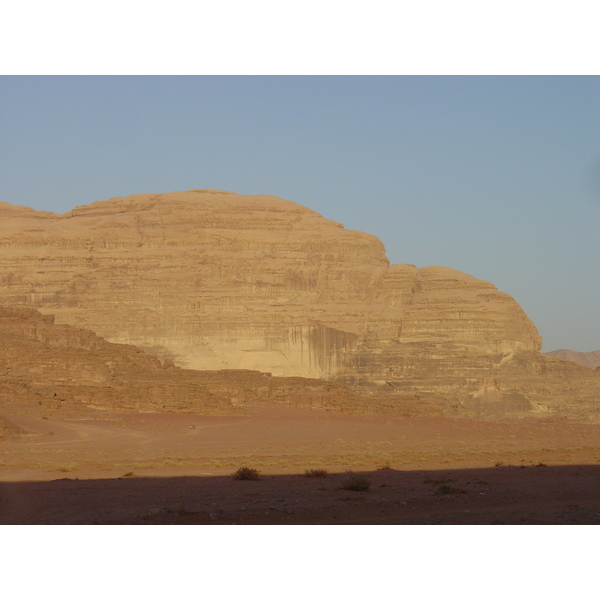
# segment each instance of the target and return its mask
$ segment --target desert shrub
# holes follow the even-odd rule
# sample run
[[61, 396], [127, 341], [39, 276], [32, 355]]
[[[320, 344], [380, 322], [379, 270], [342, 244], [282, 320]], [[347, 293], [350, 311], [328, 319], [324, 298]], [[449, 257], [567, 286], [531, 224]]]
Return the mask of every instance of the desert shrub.
[[393, 469], [389, 460], [386, 460], [384, 464], [377, 468], [379, 469], [376, 470], [393, 470]]
[[79, 463], [75, 462], [71, 463], [58, 465], [57, 464], [53, 470], [56, 470], [60, 472], [71, 472], [77, 470], [79, 467]]
[[349, 471], [346, 478], [342, 481], [342, 489], [354, 491], [365, 491], [369, 489], [371, 481], [369, 477], [356, 473]]
[[323, 469], [314, 469], [310, 470], [306, 470], [305, 472], [305, 476], [311, 478], [326, 477], [328, 473], [327, 474], [327, 470]]
[[446, 483], [441, 485], [437, 489], [435, 493], [436, 495], [453, 494], [462, 494], [466, 493], [465, 490], [459, 489]]
[[454, 482], [454, 480], [449, 478], [446, 478], [434, 479], [428, 476], [423, 480], [423, 483], [436, 484], [442, 484], [447, 483]]
[[258, 480], [260, 479], [258, 470], [252, 468], [246, 467], [241, 467], [232, 475], [234, 480]]

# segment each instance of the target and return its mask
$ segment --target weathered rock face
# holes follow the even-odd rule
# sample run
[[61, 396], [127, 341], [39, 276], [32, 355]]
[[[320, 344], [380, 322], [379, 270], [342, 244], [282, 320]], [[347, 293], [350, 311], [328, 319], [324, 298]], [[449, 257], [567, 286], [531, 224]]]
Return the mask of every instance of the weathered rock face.
[[[246, 402], [259, 402], [342, 412], [361, 412], [361, 402], [354, 393], [342, 384], [302, 378], [279, 378], [255, 371], [192, 371], [179, 368], [167, 361], [163, 364], [157, 359], [132, 346], [110, 343], [89, 331], [65, 325], [55, 325], [52, 315], [43, 315], [34, 309], [18, 307], [0, 307], [0, 408], [69, 409], [95, 409], [116, 411], [189, 412], [200, 414], [218, 414], [237, 413]], [[10, 429], [0, 421], [0, 427], [7, 436]]]
[[[552, 411], [564, 399], [578, 397], [577, 413], [600, 404], [599, 379], [593, 372], [540, 355], [541, 337], [516, 301], [490, 284], [449, 268], [389, 265], [382, 242], [369, 234], [349, 230], [295, 203], [267, 196], [243, 196], [206, 189], [187, 192], [117, 198], [77, 208], [63, 216], [0, 203], [0, 304], [29, 306], [56, 315], [57, 322], [88, 329], [113, 342], [136, 345], [159, 358], [189, 369], [242, 369], [266, 371], [278, 376], [320, 378], [349, 385], [363, 394], [371, 394], [374, 405], [387, 394], [390, 410], [408, 410], [408, 402], [442, 411], [464, 411], [484, 415], [524, 411]], [[88, 382], [105, 375], [106, 367], [80, 369]]]
[[204, 369], [230, 368], [259, 369], [279, 375], [333, 378], [363, 383], [401, 378], [430, 376], [431, 372], [447, 369], [459, 356], [493, 357], [541, 349], [541, 341], [535, 328], [515, 301], [492, 285], [448, 268], [389, 265], [382, 242], [370, 235], [350, 230], [294, 203], [266, 196], [247, 197], [221, 192], [201, 190], [190, 192], [117, 198], [80, 207], [62, 216], [4, 204], [0, 205], [0, 304], [25, 305], [56, 314], [57, 321], [87, 328], [114, 342], [133, 344], [187, 368]]
[[595, 369], [600, 367], [600, 351], [584, 352], [579, 352], [566, 349], [562, 349], [545, 353], [547, 356], [572, 361], [590, 368]]

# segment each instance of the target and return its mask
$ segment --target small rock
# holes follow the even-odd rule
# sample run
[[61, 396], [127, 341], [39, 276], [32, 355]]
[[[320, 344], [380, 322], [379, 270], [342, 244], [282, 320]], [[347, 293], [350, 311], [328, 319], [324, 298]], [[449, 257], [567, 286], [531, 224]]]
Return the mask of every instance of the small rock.
[[209, 518], [214, 521], [216, 521], [220, 519], [222, 517], [217, 513], [214, 512], [209, 514]]

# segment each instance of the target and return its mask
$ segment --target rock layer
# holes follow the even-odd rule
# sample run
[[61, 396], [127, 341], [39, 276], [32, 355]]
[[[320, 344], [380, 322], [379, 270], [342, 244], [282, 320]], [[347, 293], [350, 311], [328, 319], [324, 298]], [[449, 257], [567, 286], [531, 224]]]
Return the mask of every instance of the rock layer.
[[[193, 412], [197, 414], [220, 414], [239, 413], [242, 406], [248, 402], [260, 402], [324, 410], [347, 412], [360, 410], [356, 395], [341, 384], [301, 378], [279, 378], [255, 371], [193, 371], [181, 369], [168, 361], [164, 363], [133, 346], [110, 343], [89, 331], [65, 325], [55, 325], [52, 315], [43, 315], [34, 309], [19, 307], [0, 307], [0, 406], [5, 410], [26, 409], [75, 410], [90, 409], [115, 411], [178, 412]], [[7, 436], [10, 429], [0, 422], [0, 427]]]
[[[0, 303], [26, 305], [55, 314], [57, 321], [88, 328], [111, 341], [136, 345], [182, 366], [195, 369], [242, 368], [266, 370], [278, 375], [338, 378], [366, 381], [404, 375], [417, 366], [400, 364], [420, 350], [436, 363], [452, 354], [493, 355], [539, 350], [542, 342], [535, 328], [514, 300], [490, 284], [449, 268], [389, 265], [382, 242], [370, 235], [348, 230], [293, 202], [263, 196], [251, 197], [203, 190], [191, 192], [117, 198], [77, 208], [63, 216], [0, 204]], [[419, 370], [430, 370], [420, 362]]]
[[[241, 369], [266, 371], [278, 376], [319, 378], [352, 386], [363, 393], [400, 399], [486, 414], [551, 406], [556, 401], [555, 390], [564, 388], [565, 368], [576, 378], [589, 377], [540, 355], [541, 337], [516, 301], [490, 284], [450, 268], [389, 264], [383, 245], [376, 237], [343, 227], [296, 203], [267, 196], [242, 196], [210, 189], [166, 194], [148, 194], [112, 199], [78, 207], [63, 216], [0, 203], [0, 304], [29, 306], [56, 315], [56, 322], [86, 328], [112, 342], [136, 345], [159, 358], [189, 369]], [[585, 402], [594, 402], [594, 379], [585, 390]]]

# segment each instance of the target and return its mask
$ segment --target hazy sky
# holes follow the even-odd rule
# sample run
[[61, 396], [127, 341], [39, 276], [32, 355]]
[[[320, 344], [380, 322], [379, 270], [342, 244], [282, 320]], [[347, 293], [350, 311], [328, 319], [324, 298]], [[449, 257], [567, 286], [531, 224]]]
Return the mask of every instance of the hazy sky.
[[245, 194], [270, 194], [300, 203], [346, 226], [377, 235], [384, 242], [391, 262], [449, 266], [489, 281], [515, 298], [538, 327], [547, 351], [564, 347], [582, 351], [600, 350], [600, 77], [463, 77], [459, 76], [185, 77], [5, 77], [0, 77], [0, 201], [61, 213], [81, 204], [137, 193], [213, 188]]

